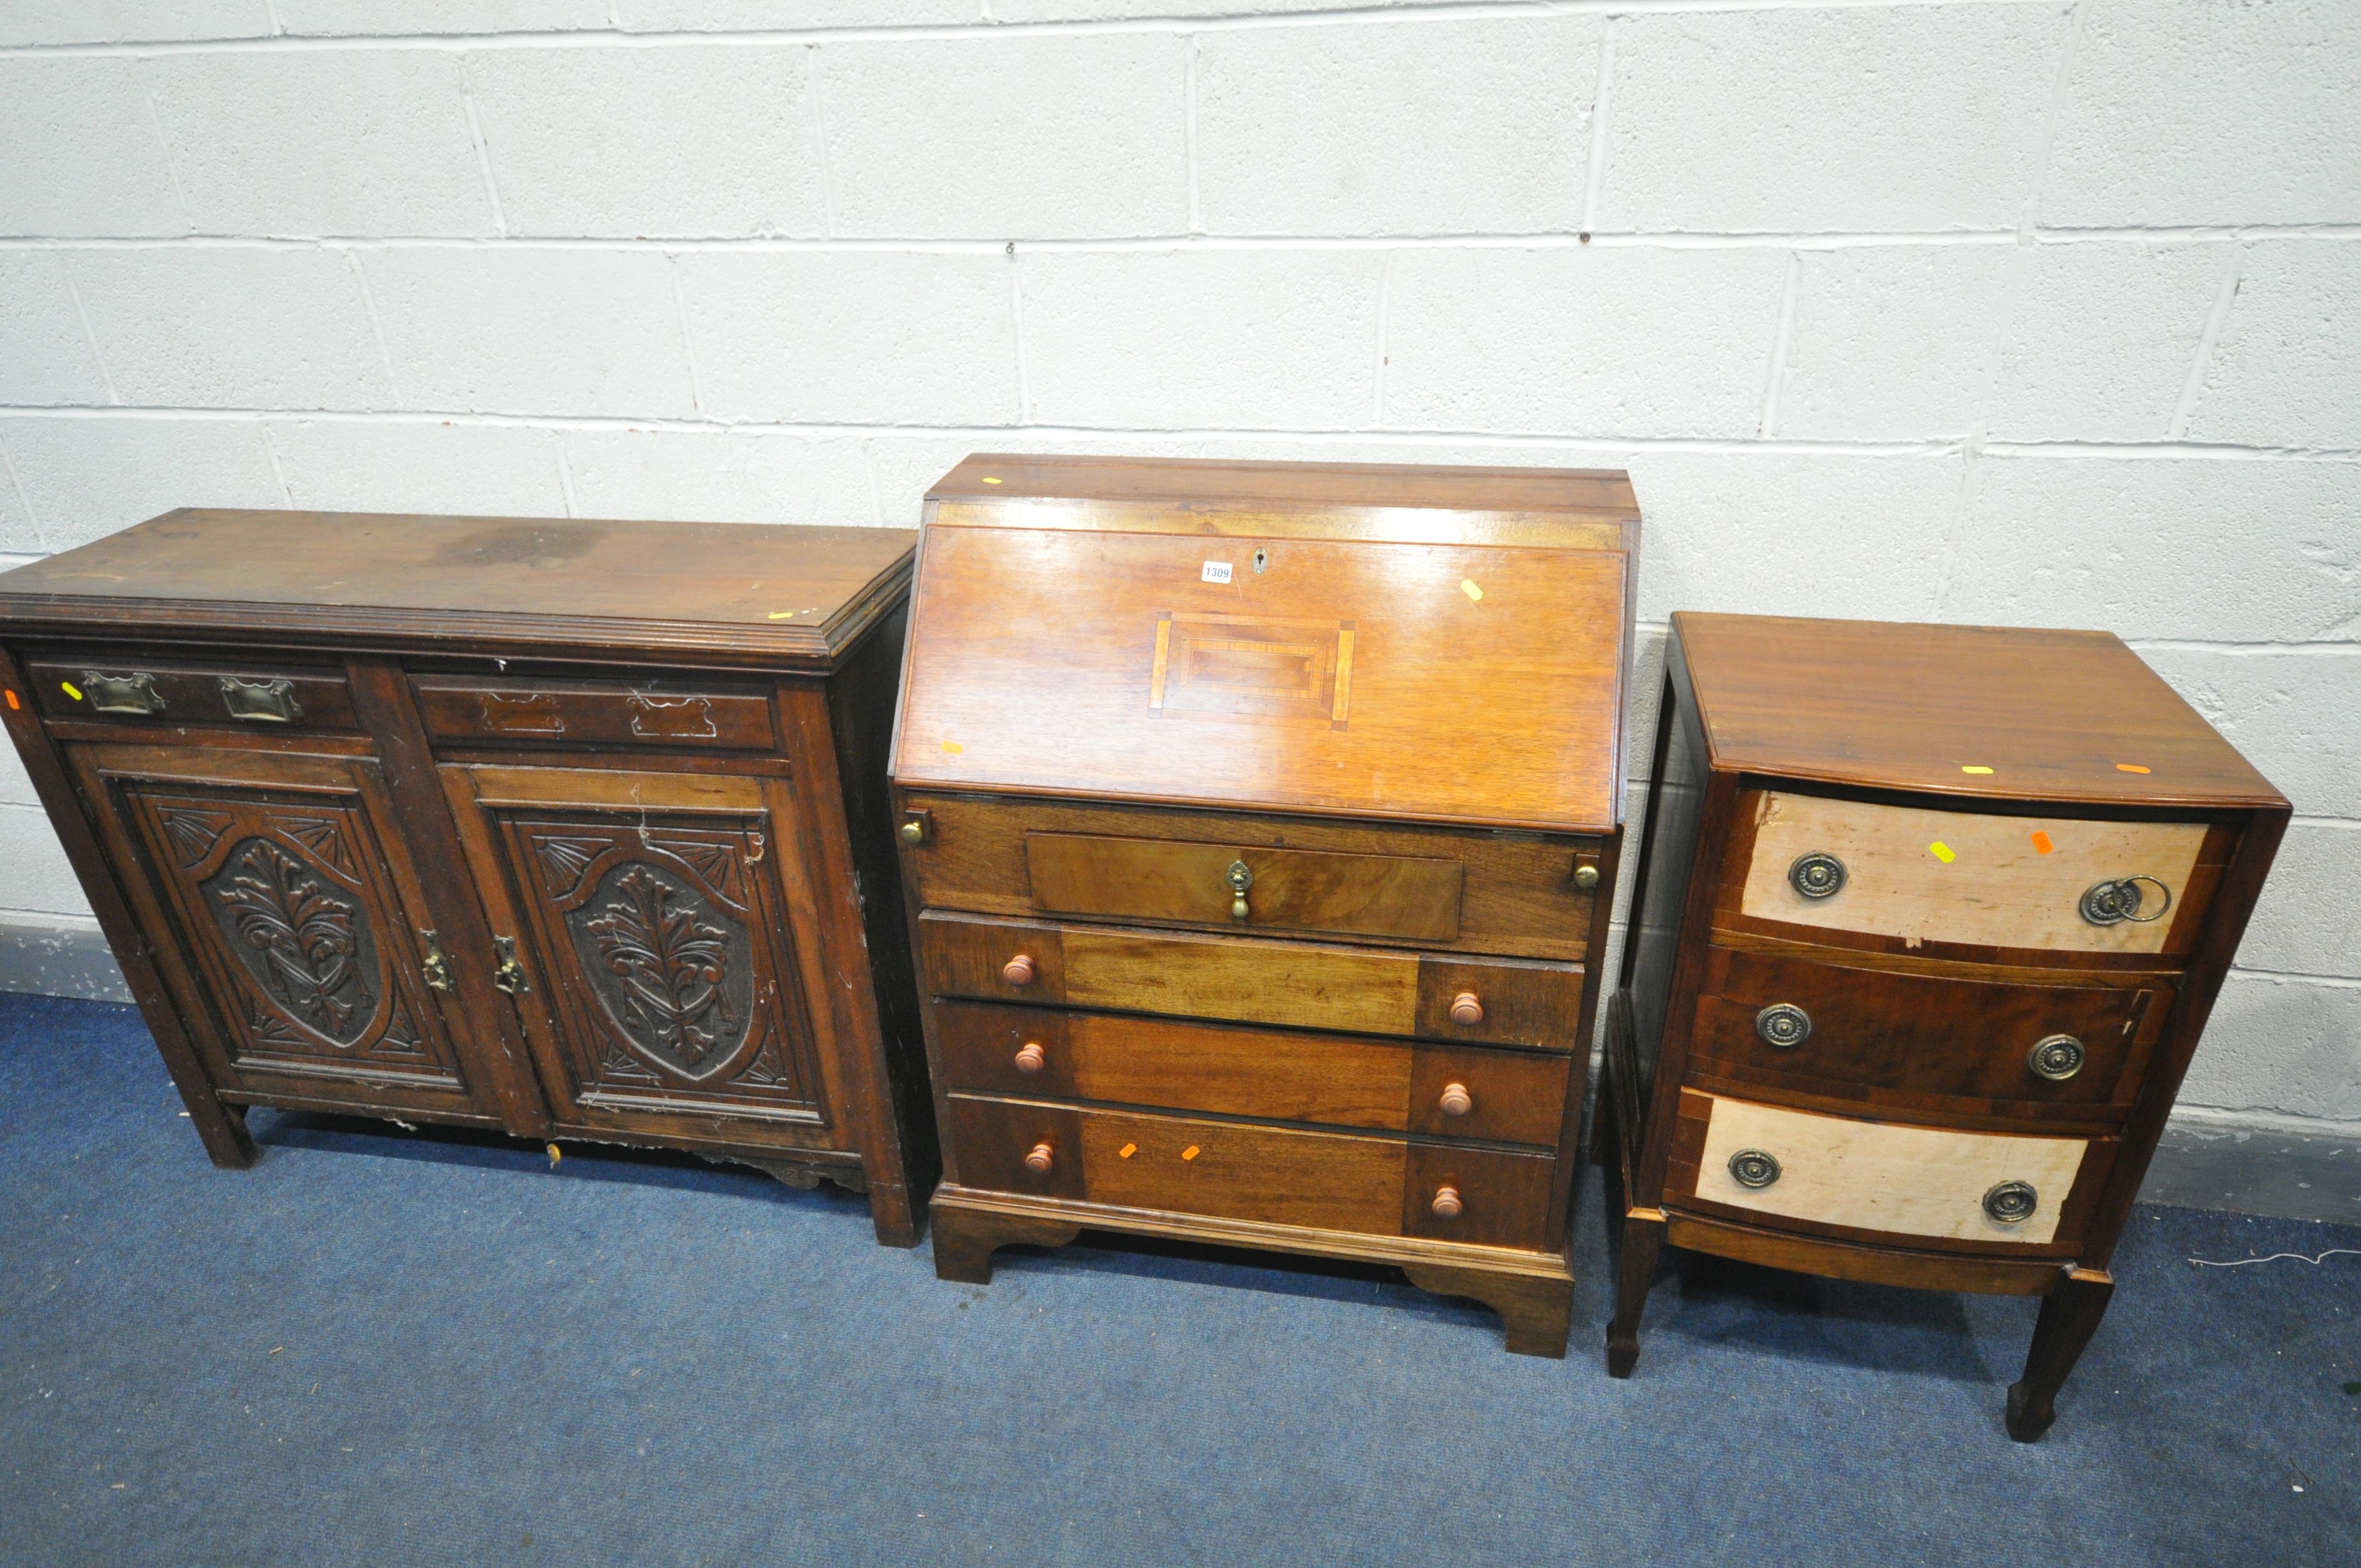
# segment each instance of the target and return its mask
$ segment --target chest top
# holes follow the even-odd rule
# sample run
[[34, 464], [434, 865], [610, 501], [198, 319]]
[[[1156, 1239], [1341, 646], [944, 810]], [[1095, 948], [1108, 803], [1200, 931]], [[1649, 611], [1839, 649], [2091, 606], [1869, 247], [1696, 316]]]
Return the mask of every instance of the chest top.
[[1639, 513], [1621, 473], [982, 456], [971, 456], [929, 493], [894, 776], [903, 784], [1198, 804], [1568, 830], [1606, 831], [1620, 823], [1622, 715]]
[[642, 653], [693, 652], [776, 667], [822, 668], [899, 599], [916, 535], [906, 530], [183, 509], [0, 576], [0, 629], [15, 633], [115, 628], [147, 636], [171, 631], [296, 641], [359, 640], [393, 646], [519, 650], [565, 646]]
[[2126, 805], [2285, 807], [2286, 803], [2266, 779], [2121, 641], [2109, 632], [1832, 620], [1683, 612], [1674, 615], [1712, 762], [1724, 768], [1767, 774], [1987, 798]]

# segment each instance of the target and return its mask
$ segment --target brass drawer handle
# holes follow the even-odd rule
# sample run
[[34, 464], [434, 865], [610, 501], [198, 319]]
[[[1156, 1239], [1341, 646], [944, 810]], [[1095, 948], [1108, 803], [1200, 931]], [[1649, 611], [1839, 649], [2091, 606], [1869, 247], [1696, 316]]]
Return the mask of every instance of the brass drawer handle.
[[123, 675], [113, 675], [92, 670], [82, 672], [82, 685], [92, 708], [96, 712], [148, 716], [165, 712], [166, 703], [154, 688], [152, 674], [142, 672]]
[[1752, 1190], [1767, 1189], [1780, 1179], [1783, 1168], [1778, 1159], [1768, 1152], [1758, 1149], [1743, 1149], [1733, 1154], [1727, 1164], [1730, 1175], [1741, 1186]]
[[283, 677], [254, 681], [234, 676], [221, 677], [219, 685], [226, 712], [233, 718], [256, 722], [295, 723], [302, 718], [302, 707], [294, 696], [292, 681]]
[[2086, 1063], [2086, 1050], [2081, 1042], [2070, 1035], [2060, 1034], [2045, 1037], [2033, 1047], [2028, 1057], [2028, 1065], [2031, 1070], [2043, 1079], [2061, 1082], [2074, 1078]]
[[1438, 1187], [1430, 1204], [1431, 1211], [1435, 1216], [1446, 1220], [1456, 1220], [1464, 1212], [1464, 1206], [1460, 1194], [1455, 1186], [1445, 1184]]
[[[2171, 907], [2172, 893], [2169, 886], [2157, 878], [2142, 874], [2095, 883], [2081, 895], [2079, 906], [2081, 916], [2091, 925], [2104, 927], [2125, 922], [2149, 923], [2161, 918]], [[2155, 884], [2164, 899], [2152, 915], [2139, 913], [2146, 901], [2138, 883], [2148, 883]]]
[[1477, 995], [1471, 992], [1461, 992], [1455, 995], [1449, 1010], [1449, 1016], [1454, 1023], [1465, 1026], [1472, 1026], [1481, 1023], [1486, 1015]]
[[1029, 955], [1018, 953], [1007, 960], [1001, 969], [1001, 977], [1005, 984], [1016, 987], [1029, 985], [1037, 973], [1035, 961]]
[[1809, 1037], [1813, 1030], [1812, 1021], [1805, 1010], [1791, 1003], [1780, 1003], [1763, 1007], [1756, 1015], [1755, 1031], [1763, 1041], [1774, 1048], [1784, 1050], [1798, 1047]]
[[1847, 879], [1847, 871], [1842, 861], [1833, 854], [1815, 851], [1801, 855], [1792, 863], [1788, 872], [1788, 880], [1797, 894], [1807, 900], [1826, 900], [1840, 892]]
[[1254, 874], [1242, 860], [1235, 860], [1227, 869], [1224, 881], [1233, 894], [1230, 914], [1234, 920], [1245, 922], [1250, 915], [1246, 895], [1254, 882]]
[[1037, 1173], [1046, 1173], [1051, 1169], [1054, 1160], [1054, 1153], [1051, 1144], [1045, 1139], [1037, 1143], [1024, 1158], [1024, 1163], [1028, 1169]]
[[2024, 1223], [2035, 1213], [2038, 1205], [2038, 1196], [2036, 1189], [2029, 1183], [2020, 1180], [2006, 1180], [1993, 1186], [1982, 1197], [1982, 1207], [1990, 1219], [1999, 1224], [2013, 1225]]
[[532, 989], [526, 972], [516, 956], [516, 938], [495, 936], [493, 939], [499, 961], [493, 978], [493, 984], [499, 989], [513, 996], [528, 992]]
[[438, 935], [435, 930], [420, 928], [418, 933], [423, 943], [425, 951], [421, 966], [423, 982], [432, 989], [446, 992], [453, 988], [453, 979], [447, 957], [440, 947]]
[[1042, 1070], [1046, 1063], [1046, 1054], [1043, 1047], [1038, 1042], [1026, 1042], [1014, 1056], [1014, 1064], [1019, 1070], [1028, 1074], [1037, 1074]]
[[1439, 1098], [1439, 1107], [1444, 1114], [1455, 1117], [1464, 1116], [1472, 1110], [1472, 1095], [1464, 1084], [1455, 1081], [1445, 1085]]
[[913, 818], [902, 823], [899, 829], [900, 836], [905, 842], [915, 844], [921, 842], [924, 837], [924, 826], [919, 820]]

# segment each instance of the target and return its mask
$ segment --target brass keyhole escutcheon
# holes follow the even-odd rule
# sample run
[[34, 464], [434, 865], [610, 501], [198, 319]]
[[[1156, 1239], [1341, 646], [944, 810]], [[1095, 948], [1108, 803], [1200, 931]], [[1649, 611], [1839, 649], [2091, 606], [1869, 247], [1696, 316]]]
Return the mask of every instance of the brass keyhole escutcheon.
[[1246, 895], [1255, 880], [1252, 872], [1242, 860], [1235, 860], [1224, 873], [1224, 882], [1232, 894], [1231, 918], [1243, 922], [1249, 918], [1249, 908]]

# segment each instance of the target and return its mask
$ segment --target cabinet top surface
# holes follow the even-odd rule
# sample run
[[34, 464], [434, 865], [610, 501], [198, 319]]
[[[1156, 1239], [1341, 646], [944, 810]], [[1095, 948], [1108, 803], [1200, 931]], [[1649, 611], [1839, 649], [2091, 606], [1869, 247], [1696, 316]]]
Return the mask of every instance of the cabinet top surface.
[[2037, 630], [1683, 613], [1673, 616], [1713, 761], [1718, 767], [1818, 780], [1994, 798], [2136, 805], [2286, 806], [2271, 784], [2115, 635], [2102, 631]]
[[[1121, 464], [1108, 484], [1074, 460], [1026, 459], [1035, 476], [1013, 497], [984, 491], [982, 478], [1019, 477], [996, 458], [971, 459], [937, 488], [919, 564], [895, 773], [901, 784], [1571, 830], [1606, 830], [1620, 821], [1620, 728], [1631, 521], [1579, 521], [1571, 547], [1535, 527], [1506, 541], [1488, 514], [1471, 518], [1442, 503], [1448, 470], [1411, 470], [1417, 483], [1435, 485], [1412, 527], [1376, 532], [1347, 505], [1319, 500], [1318, 470], [1256, 466], [1301, 487], [1301, 509], [1260, 528], [1236, 513], [1206, 529], [1203, 508], [1239, 499], [1155, 500], [1156, 488], [1185, 490], [1205, 465]], [[1121, 485], [1143, 499], [1128, 521], [1073, 521], [1039, 504]], [[1364, 496], [1382, 488], [1383, 469], [1356, 469], [1349, 489]], [[1611, 477], [1531, 474], [1521, 484]], [[982, 492], [949, 518], [963, 484]], [[1062, 493], [1050, 471], [1073, 464]]]
[[138, 631], [430, 641], [435, 645], [591, 645], [649, 652], [712, 651], [804, 664], [823, 663], [899, 597], [917, 535], [910, 530], [182, 509], [0, 576], [0, 628], [15, 633], [123, 628]]

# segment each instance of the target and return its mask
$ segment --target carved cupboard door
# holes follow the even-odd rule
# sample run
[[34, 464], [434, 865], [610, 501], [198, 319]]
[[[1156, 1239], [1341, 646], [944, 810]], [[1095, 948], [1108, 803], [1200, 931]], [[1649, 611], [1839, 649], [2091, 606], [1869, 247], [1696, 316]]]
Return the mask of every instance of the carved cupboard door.
[[103, 805], [100, 828], [168, 983], [185, 993], [185, 1015], [214, 1022], [197, 1041], [225, 1087], [266, 1090], [276, 1098], [411, 1107], [430, 1114], [474, 1119], [497, 1115], [486, 1085], [474, 1081], [454, 1040], [465, 1021], [443, 1012], [450, 969], [374, 759], [252, 751], [104, 746], [74, 749], [73, 762], [87, 797]]
[[797, 883], [782, 783], [753, 777], [445, 764], [442, 770], [498, 940], [514, 943], [515, 960], [500, 981], [515, 997], [558, 1122], [579, 1128], [646, 1132], [719, 1143], [831, 1146], [826, 1065], [815, 1045], [796, 938], [796, 904], [808, 896]]

